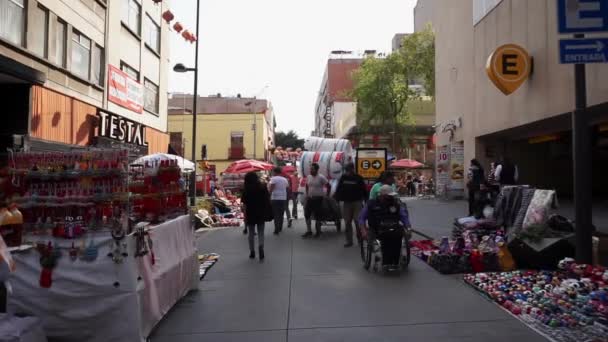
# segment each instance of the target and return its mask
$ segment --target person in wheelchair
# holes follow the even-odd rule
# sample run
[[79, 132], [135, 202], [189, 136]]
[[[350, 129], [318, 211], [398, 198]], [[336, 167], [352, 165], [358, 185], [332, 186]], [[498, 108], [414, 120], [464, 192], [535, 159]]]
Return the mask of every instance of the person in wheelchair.
[[400, 262], [402, 243], [404, 237], [409, 238], [409, 230], [411, 227], [407, 207], [399, 199], [390, 185], [385, 185], [380, 188], [378, 199], [374, 200], [370, 200], [361, 213], [359, 219], [359, 223], [362, 230], [363, 238], [367, 238], [371, 245], [377, 238], [381, 243], [382, 265], [390, 268], [399, 266]]

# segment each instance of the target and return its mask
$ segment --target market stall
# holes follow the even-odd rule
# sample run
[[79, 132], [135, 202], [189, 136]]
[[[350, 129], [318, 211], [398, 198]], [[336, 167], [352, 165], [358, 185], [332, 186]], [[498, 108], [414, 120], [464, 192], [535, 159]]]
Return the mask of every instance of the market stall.
[[412, 253], [440, 272], [446, 274], [457, 273], [511, 271], [518, 267], [528, 269], [545, 269], [554, 267], [560, 259], [575, 254], [571, 240], [573, 236], [573, 225], [566, 219], [550, 212], [557, 204], [557, 196], [555, 191], [538, 189], [522, 186], [510, 186], [503, 188], [493, 205], [487, 205], [478, 216], [459, 218], [455, 220], [451, 236], [445, 236], [436, 241], [423, 241], [413, 242]]
[[177, 301], [189, 291], [197, 288], [198, 262], [190, 216], [186, 214], [186, 198], [176, 161], [152, 159], [129, 170], [127, 152], [114, 149], [64, 153], [16, 153], [11, 155], [9, 177], [12, 190], [5, 192], [5, 201], [16, 204], [4, 212], [2, 220], [14, 223], [1, 231], [11, 247], [15, 268], [10, 280], [13, 291], [8, 297], [8, 313], [33, 315], [39, 318], [47, 336], [62, 341], [144, 341], [152, 329]]

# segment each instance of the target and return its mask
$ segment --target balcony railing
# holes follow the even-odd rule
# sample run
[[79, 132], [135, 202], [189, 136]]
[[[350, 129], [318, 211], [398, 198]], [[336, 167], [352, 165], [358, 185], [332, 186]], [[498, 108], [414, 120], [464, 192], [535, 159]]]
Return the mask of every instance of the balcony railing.
[[228, 159], [234, 160], [243, 159], [245, 158], [245, 148], [241, 146], [237, 147], [230, 147], [228, 150]]

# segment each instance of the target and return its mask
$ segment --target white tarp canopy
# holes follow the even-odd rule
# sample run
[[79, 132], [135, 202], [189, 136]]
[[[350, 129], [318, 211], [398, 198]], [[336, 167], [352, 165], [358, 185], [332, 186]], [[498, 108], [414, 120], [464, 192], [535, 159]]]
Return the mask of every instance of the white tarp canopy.
[[153, 168], [157, 169], [161, 161], [170, 160], [177, 160], [177, 165], [181, 168], [182, 172], [191, 172], [195, 171], [195, 165], [193, 162], [186, 159], [180, 156], [162, 153], [158, 153], [140, 157], [131, 164], [138, 164], [145, 165], [146, 162], [150, 163]]

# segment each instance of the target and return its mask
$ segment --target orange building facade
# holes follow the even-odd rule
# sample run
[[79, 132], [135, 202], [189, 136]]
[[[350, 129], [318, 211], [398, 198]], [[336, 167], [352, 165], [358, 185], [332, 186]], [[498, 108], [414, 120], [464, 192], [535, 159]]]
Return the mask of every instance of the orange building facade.
[[[123, 145], [131, 148], [139, 155], [158, 153], [166, 153], [169, 145], [169, 135], [152, 128], [130, 121], [129, 127], [133, 131], [141, 129], [141, 139], [129, 138], [130, 134], [124, 133], [123, 137], [118, 133], [120, 122], [129, 121], [119, 116], [76, 99], [37, 85], [31, 87], [31, 102], [30, 137], [45, 143], [57, 143], [85, 147], [89, 146], [106, 147], [114, 147]], [[101, 133], [102, 125], [102, 120], [106, 120], [108, 126]], [[123, 128], [127, 129], [127, 124], [123, 124]], [[108, 143], [114, 140], [115, 144]], [[110, 127], [113, 122], [114, 126]], [[132, 134], [134, 138], [136, 134]]]

